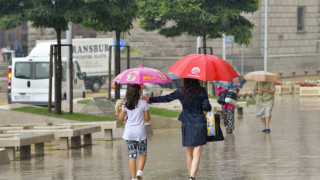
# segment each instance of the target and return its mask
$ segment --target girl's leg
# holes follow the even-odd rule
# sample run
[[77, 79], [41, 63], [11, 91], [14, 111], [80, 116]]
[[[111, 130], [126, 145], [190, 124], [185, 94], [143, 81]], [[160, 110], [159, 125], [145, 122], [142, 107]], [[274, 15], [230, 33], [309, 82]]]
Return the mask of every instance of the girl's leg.
[[193, 159], [193, 155], [194, 147], [186, 147], [186, 153], [187, 161], [188, 171], [190, 175], [191, 173], [191, 167]]
[[139, 142], [135, 141], [127, 140], [126, 142], [128, 147], [129, 153], [129, 167], [132, 180], [133, 179], [137, 178], [136, 177], [136, 166], [137, 150], [137, 143]]
[[196, 146], [198, 147], [194, 147], [193, 152], [193, 157], [191, 165], [190, 175], [191, 177], [195, 177], [196, 174], [199, 166], [201, 153], [202, 149], [202, 146]]
[[138, 164], [138, 170], [144, 171], [143, 170], [145, 165], [146, 159], [146, 155], [142, 154], [144, 155], [140, 155], [139, 157]]
[[144, 168], [146, 162], [147, 150], [147, 140], [148, 139], [144, 140], [138, 143], [139, 156], [138, 165], [138, 172], [137, 176], [140, 176], [141, 177], [143, 173], [142, 172]]
[[136, 159], [130, 158], [129, 159], [129, 167], [132, 180], [133, 179], [137, 178], [136, 177]]

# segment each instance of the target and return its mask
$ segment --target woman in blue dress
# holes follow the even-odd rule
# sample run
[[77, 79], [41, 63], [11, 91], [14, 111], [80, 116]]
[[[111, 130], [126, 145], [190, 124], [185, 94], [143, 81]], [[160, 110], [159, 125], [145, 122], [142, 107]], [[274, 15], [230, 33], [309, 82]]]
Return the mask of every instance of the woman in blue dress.
[[178, 119], [182, 122], [182, 146], [186, 148], [187, 163], [188, 169], [190, 176], [190, 180], [194, 180], [199, 166], [202, 146], [206, 144], [207, 129], [206, 118], [203, 111], [211, 111], [211, 105], [208, 99], [208, 95], [205, 88], [201, 87], [199, 80], [195, 79], [185, 78], [184, 77], [182, 87], [169, 94], [164, 96], [152, 97], [144, 97], [142, 98], [152, 103], [163, 102], [170, 102], [174, 100], [178, 99], [182, 105], [182, 111]]

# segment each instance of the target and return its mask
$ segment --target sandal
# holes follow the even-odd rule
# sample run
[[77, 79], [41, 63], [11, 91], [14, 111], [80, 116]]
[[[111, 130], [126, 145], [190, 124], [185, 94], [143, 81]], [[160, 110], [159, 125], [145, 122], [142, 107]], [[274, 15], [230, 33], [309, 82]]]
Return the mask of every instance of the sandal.
[[190, 176], [189, 180], [195, 180], [195, 177]]

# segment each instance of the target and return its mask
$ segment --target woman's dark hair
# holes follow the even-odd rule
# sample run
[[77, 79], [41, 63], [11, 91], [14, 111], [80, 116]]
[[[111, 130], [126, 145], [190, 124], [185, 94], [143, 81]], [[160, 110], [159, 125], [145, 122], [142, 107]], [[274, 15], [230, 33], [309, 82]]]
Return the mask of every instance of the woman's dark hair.
[[132, 110], [136, 108], [138, 104], [140, 98], [140, 94], [139, 92], [141, 88], [142, 87], [138, 84], [132, 84], [128, 86], [125, 99], [126, 100], [125, 103], [125, 107], [129, 109], [130, 110]]
[[199, 80], [195, 79], [188, 78], [184, 78], [183, 80], [182, 87], [182, 94], [184, 99], [191, 104], [195, 100], [198, 95], [200, 91], [200, 84]]

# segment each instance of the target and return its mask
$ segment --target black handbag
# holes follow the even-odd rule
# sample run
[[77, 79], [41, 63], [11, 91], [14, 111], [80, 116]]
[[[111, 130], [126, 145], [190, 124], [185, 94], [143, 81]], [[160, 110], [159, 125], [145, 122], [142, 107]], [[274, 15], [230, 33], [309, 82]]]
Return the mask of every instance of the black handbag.
[[236, 106], [237, 102], [237, 93], [233, 91], [228, 91], [225, 98], [225, 103], [231, 104], [235, 106]]
[[215, 135], [213, 136], [207, 136], [206, 138], [206, 142], [221, 141], [225, 140], [224, 139], [223, 133], [220, 126], [220, 114], [214, 114], [215, 124]]
[[217, 98], [217, 102], [221, 105], [222, 105], [226, 104], [225, 100], [227, 93], [225, 92], [221, 92], [221, 93], [218, 99]]

